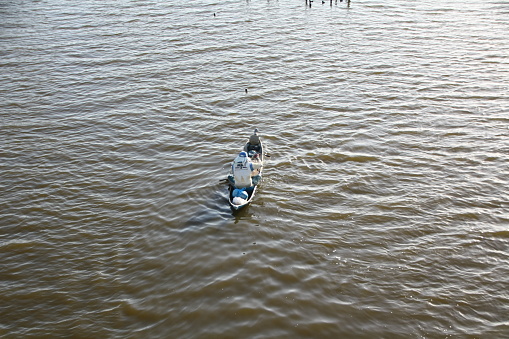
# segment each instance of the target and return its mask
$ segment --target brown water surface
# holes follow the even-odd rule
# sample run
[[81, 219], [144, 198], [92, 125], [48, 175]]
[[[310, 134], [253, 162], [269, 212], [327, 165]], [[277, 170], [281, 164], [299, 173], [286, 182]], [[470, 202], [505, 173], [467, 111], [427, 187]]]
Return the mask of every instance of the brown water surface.
[[[435, 2], [391, 1], [313, 2], [310, 9], [303, 0], [237, 1], [38, 1], [0, 1], [0, 330], [1, 338], [495, 338], [509, 337], [509, 4], [500, 0]], [[230, 163], [254, 128], [259, 128], [271, 156], [264, 169], [264, 179], [252, 205], [234, 215], [228, 206], [226, 185], [222, 184]]]

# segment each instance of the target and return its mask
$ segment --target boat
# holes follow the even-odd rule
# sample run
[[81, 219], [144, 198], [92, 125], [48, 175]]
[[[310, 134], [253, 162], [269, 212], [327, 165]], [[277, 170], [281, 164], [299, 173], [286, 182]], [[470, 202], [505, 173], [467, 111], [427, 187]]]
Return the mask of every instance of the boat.
[[[244, 146], [242, 151], [246, 152], [253, 163], [259, 162], [260, 168], [254, 171], [258, 171], [257, 175], [251, 177], [252, 181], [252, 186], [245, 188], [240, 189], [247, 193], [247, 199], [235, 199], [234, 192], [238, 189], [235, 185], [234, 177], [232, 171], [228, 176], [227, 180], [229, 185], [228, 191], [229, 197], [229, 203], [232, 209], [236, 211], [250, 204], [254, 198], [259, 184], [261, 182], [263, 166], [264, 162], [264, 149], [261, 137], [258, 145], [252, 144], [248, 140]], [[255, 129], [254, 135], [257, 135], [259, 129]]]

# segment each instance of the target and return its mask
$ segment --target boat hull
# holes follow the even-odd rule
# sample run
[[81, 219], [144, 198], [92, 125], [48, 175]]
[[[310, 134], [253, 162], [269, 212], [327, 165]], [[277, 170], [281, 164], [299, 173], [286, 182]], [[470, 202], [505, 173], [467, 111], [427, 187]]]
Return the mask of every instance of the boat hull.
[[[229, 186], [228, 190], [229, 194], [229, 203], [232, 209], [236, 211], [241, 209], [250, 204], [253, 200], [255, 196], [259, 183], [261, 182], [263, 166], [264, 158], [263, 145], [260, 139], [260, 144], [254, 149], [258, 152], [260, 161], [262, 166], [258, 171], [258, 175], [253, 177], [253, 186], [249, 187], [245, 189], [248, 194], [248, 198], [242, 204], [238, 204], [234, 203], [233, 191], [236, 189], [232, 173], [228, 177], [228, 182]], [[253, 145], [246, 143], [244, 146], [243, 150], [247, 152], [253, 149]]]

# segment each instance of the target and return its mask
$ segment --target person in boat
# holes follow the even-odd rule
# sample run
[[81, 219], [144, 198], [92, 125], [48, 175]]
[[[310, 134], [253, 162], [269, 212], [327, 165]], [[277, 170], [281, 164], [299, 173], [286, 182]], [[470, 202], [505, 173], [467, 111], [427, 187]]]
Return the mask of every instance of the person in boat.
[[[259, 177], [259, 170], [262, 165], [260, 161], [253, 162], [246, 151], [242, 151], [234, 160], [232, 164], [232, 171], [234, 182], [234, 186], [238, 188], [242, 188], [249, 187], [253, 186], [253, 177]], [[255, 180], [255, 185], [258, 180]]]
[[261, 150], [261, 145], [260, 138], [258, 135], [258, 129], [255, 129], [253, 134], [250, 137], [247, 146], [247, 150], [249, 151], [253, 150], [257, 152], [260, 152]]

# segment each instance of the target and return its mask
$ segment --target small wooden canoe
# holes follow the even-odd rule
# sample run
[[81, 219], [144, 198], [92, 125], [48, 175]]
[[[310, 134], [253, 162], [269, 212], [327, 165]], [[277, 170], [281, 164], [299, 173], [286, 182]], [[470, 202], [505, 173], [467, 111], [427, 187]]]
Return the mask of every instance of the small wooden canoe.
[[258, 174], [252, 177], [253, 185], [249, 187], [245, 188], [245, 190], [248, 195], [248, 199], [242, 199], [239, 204], [239, 201], [234, 199], [233, 194], [234, 190], [237, 189], [234, 181], [233, 174], [228, 175], [229, 190], [229, 203], [233, 210], [238, 210], [246, 206], [251, 203], [255, 196], [256, 192], [258, 186], [261, 181], [264, 161], [263, 144], [261, 139], [259, 145], [251, 145], [248, 141], [244, 146], [243, 150], [248, 153], [253, 150], [257, 152], [258, 160], [256, 161], [260, 161], [262, 165], [258, 170]]

